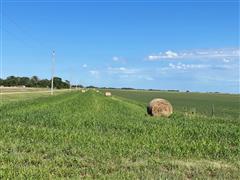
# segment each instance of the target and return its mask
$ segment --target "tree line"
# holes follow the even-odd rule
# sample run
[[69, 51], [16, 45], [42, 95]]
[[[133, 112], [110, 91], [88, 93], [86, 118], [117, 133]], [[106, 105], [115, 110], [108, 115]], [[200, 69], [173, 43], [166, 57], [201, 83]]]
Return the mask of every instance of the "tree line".
[[[50, 80], [46, 79], [40, 79], [40, 78], [36, 76], [32, 76], [31, 78], [27, 77], [22, 77], [10, 76], [5, 79], [1, 79], [0, 77], [0, 86], [8, 86], [6, 87], [15, 86], [23, 86], [27, 87], [50, 88], [51, 86], [51, 78]], [[64, 81], [59, 77], [54, 77], [54, 88], [60, 89], [63, 88], [68, 88], [70, 87], [70, 83], [68, 80]]]

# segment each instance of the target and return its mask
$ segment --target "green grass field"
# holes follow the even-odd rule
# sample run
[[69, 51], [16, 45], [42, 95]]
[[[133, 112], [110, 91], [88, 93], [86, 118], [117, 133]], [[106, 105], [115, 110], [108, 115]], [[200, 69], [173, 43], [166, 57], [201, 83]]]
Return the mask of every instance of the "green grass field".
[[[0, 179], [47, 179], [66, 178], [133, 179], [197, 179], [215, 178], [220, 179], [240, 179], [240, 139], [239, 100], [239, 96], [231, 95], [190, 94], [192, 95], [152, 92], [137, 92], [113, 91], [114, 97], [107, 97], [93, 91], [89, 91], [85, 93], [75, 92], [61, 94], [54, 96], [37, 97], [29, 95], [27, 100], [22, 99], [17, 101], [18, 97], [12, 98], [10, 103], [6, 97], [1, 107], [0, 130]], [[170, 100], [176, 110], [170, 118], [156, 118], [146, 115], [146, 102], [156, 96], [164, 97]], [[216, 109], [216, 118], [199, 115], [194, 116], [183, 113], [181, 105], [189, 107], [193, 106], [203, 115], [205, 107], [214, 102]]]
[[[34, 98], [43, 97], [47, 97], [51, 95], [50, 90], [46, 88], [0, 88], [0, 106], [5, 104], [8, 103], [25, 100], [29, 100]], [[56, 95], [64, 93], [66, 91], [68, 91], [68, 89], [63, 89], [61, 90], [56, 90], [54, 91], [54, 95]]]
[[202, 93], [186, 93], [170, 92], [152, 91], [120, 90], [110, 90], [113, 94], [122, 97], [134, 100], [142, 103], [146, 105], [154, 98], [158, 97], [167, 99], [173, 104], [175, 111], [181, 112], [185, 112], [190, 113], [194, 108], [197, 114], [201, 115], [212, 116], [212, 106], [214, 106], [214, 116], [226, 118], [231, 118], [240, 119], [240, 96], [236, 94], [237, 95], [229, 94], [224, 94]]

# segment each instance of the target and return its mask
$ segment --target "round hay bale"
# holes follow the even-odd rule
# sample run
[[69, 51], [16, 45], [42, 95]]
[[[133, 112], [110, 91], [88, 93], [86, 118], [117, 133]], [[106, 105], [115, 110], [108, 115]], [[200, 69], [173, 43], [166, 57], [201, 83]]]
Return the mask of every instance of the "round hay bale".
[[82, 93], [85, 93], [87, 91], [83, 89], [82, 88]]
[[105, 92], [105, 96], [111, 96], [111, 92]]
[[157, 99], [153, 99], [149, 104], [147, 108], [148, 114], [149, 114], [153, 116], [157, 116], [168, 117], [173, 113], [173, 108], [171, 104], [167, 100], [159, 98], [155, 98]]

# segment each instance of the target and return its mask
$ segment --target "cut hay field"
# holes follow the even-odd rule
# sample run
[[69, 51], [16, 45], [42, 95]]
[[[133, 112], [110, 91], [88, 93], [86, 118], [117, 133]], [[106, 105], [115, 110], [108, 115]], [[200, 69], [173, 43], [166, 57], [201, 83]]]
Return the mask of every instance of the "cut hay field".
[[170, 101], [174, 105], [174, 110], [180, 112], [190, 113], [195, 110], [197, 115], [204, 115], [210, 117], [212, 116], [212, 108], [214, 105], [214, 116], [218, 117], [240, 119], [240, 95], [238, 94], [202, 93], [184, 93], [174, 92], [154, 91], [132, 90], [107, 90], [116, 95], [125, 98], [134, 100], [146, 105], [154, 98], [159, 97], [164, 98]]
[[4, 103], [0, 109], [0, 179], [45, 179], [68, 178], [134, 179], [157, 179], [161, 178], [174, 179], [217, 178], [224, 179], [240, 179], [240, 123], [239, 119], [229, 117], [225, 118], [220, 117], [210, 118], [202, 116], [187, 116], [177, 110], [170, 118], [156, 118], [146, 115], [146, 107], [143, 103], [118, 97], [119, 96], [106, 97], [102, 94], [91, 91], [84, 93], [77, 92], [61, 93], [55, 96], [37, 97], [30, 99]]
[[[46, 97], [51, 95], [50, 93], [50, 89], [44, 88], [28, 88], [10, 87], [0, 87], [0, 106], [4, 104], [14, 102], [23, 100], [27, 100], [40, 97]], [[60, 89], [58, 90], [54, 90], [54, 95], [57, 95], [70, 90], [68, 89]]]

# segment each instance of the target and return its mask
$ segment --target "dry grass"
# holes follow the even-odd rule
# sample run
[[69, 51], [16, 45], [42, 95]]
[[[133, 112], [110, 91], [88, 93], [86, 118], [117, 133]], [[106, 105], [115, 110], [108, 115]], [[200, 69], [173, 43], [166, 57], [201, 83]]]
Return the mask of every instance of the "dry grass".
[[105, 96], [112, 96], [111, 92], [105, 92]]
[[149, 104], [148, 109], [148, 113], [153, 116], [158, 116], [169, 117], [173, 112], [173, 108], [171, 104], [166, 100], [165, 99], [155, 98], [157, 99], [153, 99]]

